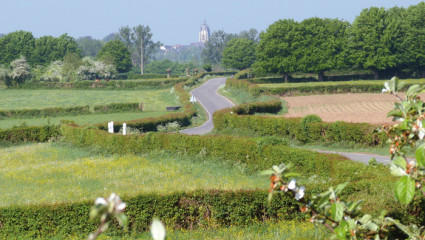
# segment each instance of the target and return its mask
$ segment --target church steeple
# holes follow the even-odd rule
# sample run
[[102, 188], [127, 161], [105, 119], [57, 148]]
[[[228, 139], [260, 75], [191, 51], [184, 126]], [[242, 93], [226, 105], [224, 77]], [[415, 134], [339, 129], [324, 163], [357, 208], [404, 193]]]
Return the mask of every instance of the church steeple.
[[207, 24], [206, 25], [206, 20], [204, 20], [204, 21], [200, 28], [199, 35], [199, 42], [200, 42], [204, 43], [208, 41], [210, 37], [210, 30]]

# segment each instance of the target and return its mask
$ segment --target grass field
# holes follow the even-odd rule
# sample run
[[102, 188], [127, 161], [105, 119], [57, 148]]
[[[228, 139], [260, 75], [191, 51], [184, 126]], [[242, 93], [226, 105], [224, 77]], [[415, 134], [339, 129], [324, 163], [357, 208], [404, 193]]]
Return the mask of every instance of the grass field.
[[121, 196], [132, 196], [143, 193], [155, 193], [159, 194], [175, 192], [192, 191], [199, 189], [218, 189], [227, 190], [267, 188], [269, 179], [256, 175], [246, 175], [243, 165], [238, 169], [230, 168], [230, 163], [218, 163], [202, 156], [179, 156], [175, 154], [157, 153], [140, 156], [129, 155], [117, 156], [107, 156], [94, 153], [86, 149], [81, 149], [59, 143], [42, 143], [1, 148], [0, 153], [2, 157], [0, 163], [0, 207], [13, 205], [42, 204], [86, 200], [92, 200], [99, 196], [108, 196], [111, 192], [115, 192]]
[[82, 106], [87, 105], [92, 106], [101, 104], [116, 103], [126, 103], [133, 102], [137, 103], [142, 102], [144, 103], [145, 110], [150, 111], [164, 110], [166, 106], [174, 105], [177, 104], [175, 94], [171, 92], [169, 88], [165, 89], [133, 90], [14, 90], [6, 89], [0, 90], [0, 110], [21, 109], [38, 109], [52, 107], [63, 107]]

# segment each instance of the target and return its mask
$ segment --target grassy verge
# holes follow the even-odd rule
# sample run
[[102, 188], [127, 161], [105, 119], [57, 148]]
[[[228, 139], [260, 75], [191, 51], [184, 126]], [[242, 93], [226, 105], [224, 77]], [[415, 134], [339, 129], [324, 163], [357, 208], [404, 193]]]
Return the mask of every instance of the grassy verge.
[[188, 192], [201, 189], [206, 190], [216, 189], [229, 190], [267, 188], [268, 179], [257, 175], [246, 175], [244, 165], [237, 168], [231, 167], [231, 159], [222, 161], [214, 161], [204, 156], [187, 156], [157, 152], [141, 155], [103, 155], [99, 153], [95, 153], [89, 149], [76, 148], [69, 145], [57, 143], [43, 143], [4, 148], [0, 148], [0, 154], [3, 158], [0, 162], [0, 194], [3, 198], [0, 202], [0, 207], [13, 205], [48, 204], [63, 202], [76, 202], [95, 199], [99, 196], [108, 196], [112, 191], [124, 197], [129, 197], [144, 193], [169, 194], [175, 192]]

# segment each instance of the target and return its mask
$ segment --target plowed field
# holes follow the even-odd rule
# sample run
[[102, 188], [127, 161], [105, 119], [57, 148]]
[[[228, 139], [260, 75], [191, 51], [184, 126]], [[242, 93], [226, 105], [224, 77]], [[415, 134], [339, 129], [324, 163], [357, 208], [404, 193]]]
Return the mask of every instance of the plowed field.
[[[387, 118], [386, 116], [389, 111], [393, 109], [394, 103], [399, 100], [392, 95], [384, 94], [365, 93], [363, 94], [344, 94], [322, 95], [303, 96], [291, 97], [282, 97], [288, 104], [288, 112], [284, 117], [302, 117], [311, 114], [315, 114], [321, 117], [323, 121], [328, 122], [340, 121], [351, 122], [365, 122], [375, 124], [391, 123], [393, 118]], [[424, 99], [425, 95], [420, 97]], [[403, 97], [403, 93], [399, 95]]]

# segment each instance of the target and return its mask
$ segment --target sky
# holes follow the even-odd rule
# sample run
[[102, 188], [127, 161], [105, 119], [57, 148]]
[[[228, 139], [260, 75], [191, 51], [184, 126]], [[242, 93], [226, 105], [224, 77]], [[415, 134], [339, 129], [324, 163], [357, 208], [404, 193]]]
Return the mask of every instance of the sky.
[[280, 19], [293, 19], [297, 21], [312, 17], [331, 18], [337, 18], [351, 22], [360, 14], [361, 10], [372, 6], [390, 8], [395, 6], [404, 7], [419, 4], [420, 0], [308, 0], [170, 0], [0, 0], [0, 33], [7, 33], [19, 30], [31, 31], [35, 37], [49, 35], [57, 37], [65, 33], [75, 38], [90, 36], [97, 39], [101, 39], [110, 34], [118, 31], [121, 26], [130, 26], [145, 25], [150, 26], [154, 41], [159, 41], [165, 45], [190, 44], [198, 41], [198, 34], [200, 26], [205, 19], [211, 31], [223, 30], [227, 33], [236, 33], [253, 28], [264, 32], [269, 25]]

